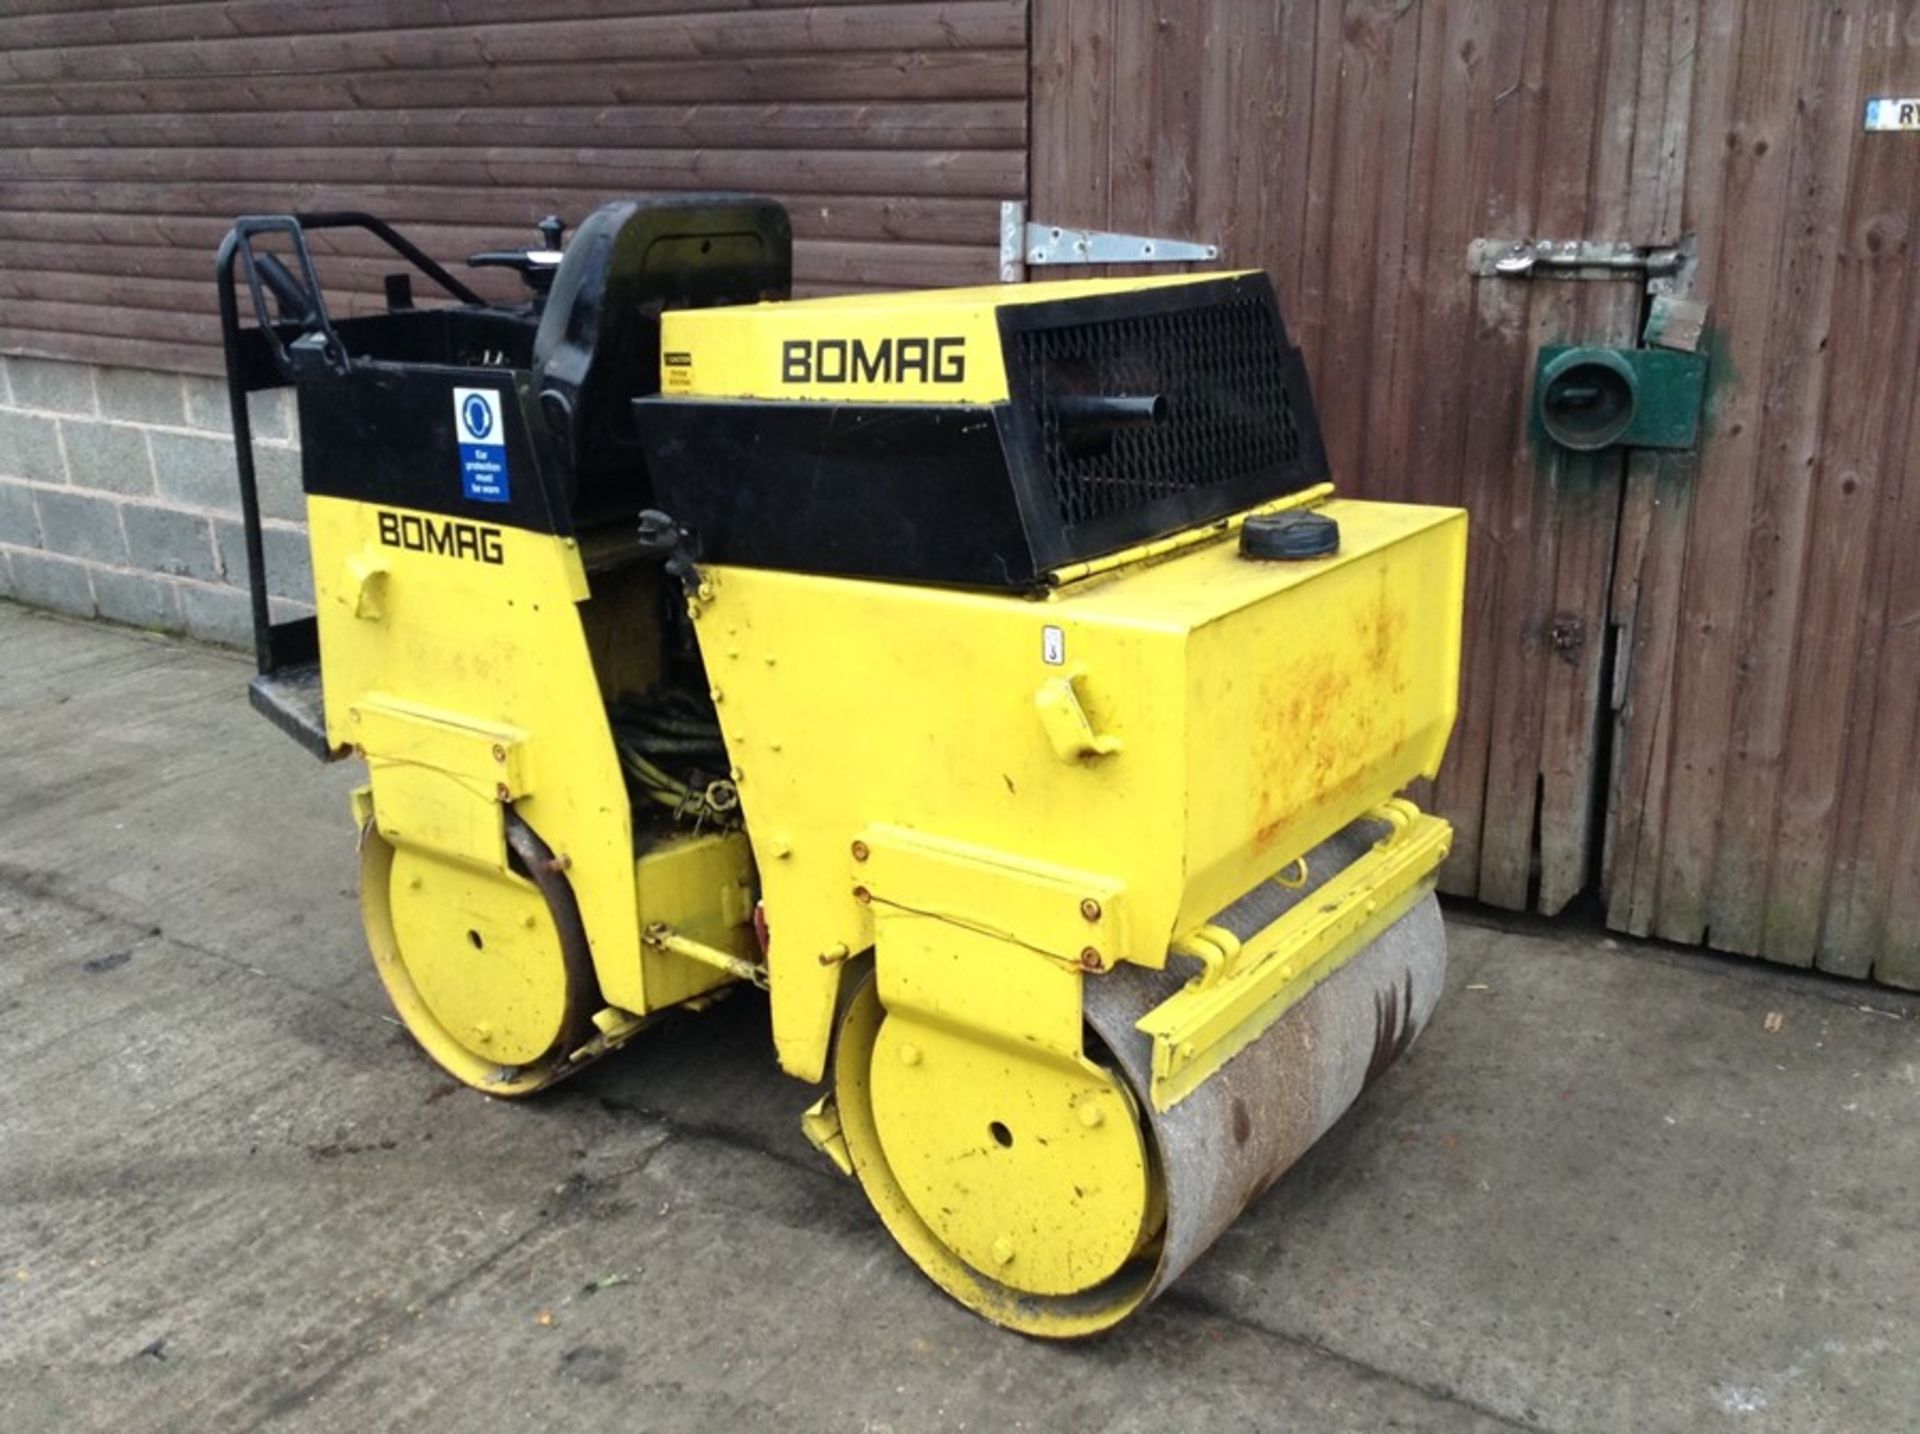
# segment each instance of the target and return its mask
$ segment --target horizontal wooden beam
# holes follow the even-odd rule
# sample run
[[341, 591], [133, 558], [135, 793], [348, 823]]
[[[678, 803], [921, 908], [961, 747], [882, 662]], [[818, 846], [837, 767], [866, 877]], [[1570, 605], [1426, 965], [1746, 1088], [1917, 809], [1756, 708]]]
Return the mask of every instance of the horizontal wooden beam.
[[1004, 99], [831, 101], [743, 104], [559, 105], [527, 110], [507, 119], [487, 108], [245, 112], [63, 114], [14, 116], [6, 126], [7, 142], [21, 148], [317, 148], [365, 146], [466, 146], [477, 134], [510, 134], [516, 146], [572, 151], [588, 141], [595, 147], [660, 149], [1021, 150], [1027, 117], [1023, 101]]
[[45, 49], [0, 48], [0, 81], [32, 83], [322, 74], [383, 69], [396, 72], [616, 63], [627, 61], [686, 61], [809, 53], [1025, 48], [1024, 0], [943, 0], [933, 3], [739, 10], [717, 14], [628, 14], [582, 19], [537, 18], [508, 23], [251, 35], [211, 35], [185, 39]]
[[[552, 105], [621, 105], [664, 102], [721, 103], [972, 98], [1023, 99], [1027, 76], [1024, 50], [991, 48], [941, 51], [795, 52], [763, 56], [414, 70], [378, 69], [345, 73], [229, 75], [210, 87], [206, 77], [76, 80], [0, 85], [0, 115], [202, 112], [284, 112], [306, 110], [498, 108], [521, 111]], [[508, 113], [496, 121], [510, 129], [517, 116]]]

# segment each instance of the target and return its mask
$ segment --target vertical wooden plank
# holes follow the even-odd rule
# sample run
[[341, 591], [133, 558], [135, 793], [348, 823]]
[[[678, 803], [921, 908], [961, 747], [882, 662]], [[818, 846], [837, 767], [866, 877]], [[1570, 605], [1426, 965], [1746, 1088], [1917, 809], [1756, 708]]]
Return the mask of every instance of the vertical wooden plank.
[[1347, 307], [1366, 343], [1364, 424], [1355, 463], [1345, 474], [1348, 491], [1367, 496], [1396, 497], [1408, 495], [1407, 476], [1392, 466], [1394, 450], [1404, 451], [1404, 439], [1397, 438], [1394, 383], [1412, 336], [1408, 293], [1409, 237], [1422, 234], [1426, 214], [1413, 204], [1414, 168], [1422, 146], [1415, 122], [1422, 113], [1420, 87], [1430, 6], [1399, 4], [1379, 12], [1384, 92], [1379, 98], [1380, 192], [1370, 247], [1371, 265], [1364, 292], [1353, 295]]
[[1724, 178], [1715, 237], [1722, 242], [1707, 293], [1714, 307], [1715, 398], [1701, 455], [1692, 512], [1712, 519], [1692, 524], [1679, 609], [1683, 649], [1675, 670], [1672, 749], [1658, 908], [1654, 930], [1669, 939], [1695, 944], [1705, 937], [1724, 783], [1726, 739], [1734, 724], [1734, 640], [1743, 599], [1748, 528], [1776, 277], [1800, 52], [1807, 30], [1801, 6], [1749, 6], [1738, 29], [1738, 61], [1728, 124], [1715, 151], [1696, 130], [1694, 155], [1712, 155], [1692, 172], [1723, 166]]
[[1153, 231], [1175, 237], [1201, 238], [1196, 208], [1196, 172], [1199, 167], [1205, 117], [1199, 106], [1202, 73], [1219, 59], [1216, 19], [1208, 6], [1157, 0], [1152, 28], [1154, 59], [1151, 99], [1152, 141], [1150, 164]]
[[[1890, 484], [1882, 512], [1892, 520], [1881, 525], [1888, 589], [1883, 621], [1885, 633], [1867, 786], [1872, 790], [1856, 863], [1859, 896], [1849, 906], [1850, 926], [1866, 929], [1844, 952], [1847, 970], [1858, 972], [1860, 957], [1871, 956], [1874, 978], [1905, 988], [1920, 988], [1920, 823], [1913, 815], [1920, 806], [1920, 562], [1914, 562], [1910, 535], [1920, 531], [1920, 403], [1910, 407], [1905, 447], [1894, 451], [1898, 488]], [[1907, 230], [1910, 254], [1919, 216], [1910, 212]], [[1920, 185], [1909, 185], [1909, 195], [1920, 199]]]
[[[1672, 236], [1662, 232], [1664, 191], [1678, 180], [1680, 147], [1685, 135], [1684, 114], [1676, 124], [1675, 109], [1684, 109], [1684, 86], [1690, 88], [1692, 52], [1690, 22], [1691, 0], [1646, 0], [1643, 16], [1644, 36], [1638, 81], [1638, 123], [1635, 130], [1624, 236], [1643, 243], [1671, 243]], [[1607, 601], [1607, 639], [1615, 656], [1609, 702], [1618, 736], [1619, 697], [1632, 657], [1637, 579], [1651, 540], [1652, 510], [1644, 495], [1649, 486], [1654, 455], [1635, 451], [1626, 458], [1619, 527]], [[1599, 870], [1602, 892], [1610, 890], [1615, 858], [1614, 823], [1605, 821]], [[1607, 810], [1610, 814], [1619, 795], [1621, 767], [1617, 749], [1608, 775]]]
[[[1454, 362], [1437, 375], [1424, 424], [1442, 440], [1441, 454], [1457, 452], [1461, 499], [1471, 511], [1462, 683], [1467, 705], [1435, 787], [1435, 805], [1455, 824], [1455, 842], [1441, 876], [1442, 889], [1460, 895], [1479, 895], [1496, 712], [1502, 699], [1495, 680], [1507, 634], [1499, 621], [1506, 568], [1527, 548], [1509, 541], [1516, 486], [1513, 457], [1522, 430], [1517, 391], [1524, 382], [1528, 296], [1522, 286], [1491, 279], [1471, 283], [1471, 309], [1458, 340], [1440, 355]], [[1534, 172], [1542, 128], [1548, 28], [1545, 7], [1500, 0], [1469, 11], [1462, 20], [1463, 92], [1475, 101], [1470, 113], [1484, 117], [1470, 134], [1462, 183], [1476, 235], [1521, 235], [1534, 230]], [[1447, 373], [1465, 373], [1464, 393], [1446, 381]], [[1458, 448], [1446, 443], [1450, 428], [1458, 432]], [[1464, 251], [1440, 259], [1464, 262]]]
[[1310, 127], [1307, 166], [1301, 180], [1306, 194], [1292, 291], [1296, 342], [1300, 345], [1316, 386], [1317, 401], [1324, 391], [1321, 360], [1328, 309], [1328, 262], [1333, 243], [1334, 173], [1338, 149], [1343, 66], [1343, 51], [1335, 38], [1341, 34], [1344, 11], [1343, 0], [1300, 0], [1314, 7], [1313, 67], [1308, 106]]
[[1623, 478], [1621, 510], [1614, 569], [1610, 577], [1608, 600], [1608, 638], [1615, 648], [1607, 716], [1613, 723], [1613, 741], [1607, 791], [1600, 874], [1602, 894], [1612, 890], [1618, 844], [1613, 814], [1622, 778], [1620, 712], [1632, 663], [1639, 584], [1652, 540], [1652, 510], [1646, 496], [1656, 455], [1645, 450], [1628, 454]]
[[[1912, 535], [1920, 532], [1920, 404], [1908, 403], [1907, 434], [1890, 447], [1881, 478], [1872, 557], [1868, 564], [1869, 591], [1855, 678], [1857, 724], [1840, 790], [1836, 861], [1818, 961], [1821, 969], [1846, 976], [1876, 975], [1901, 985], [1920, 985], [1920, 924], [1903, 927], [1894, 910], [1903, 839], [1920, 824], [1920, 696], [1920, 563], [1913, 559]], [[1920, 218], [1920, 185], [1910, 177], [1891, 187], [1882, 172], [1908, 173], [1915, 160], [1901, 148], [1863, 139], [1857, 188], [1860, 195], [1879, 194], [1884, 204], [1864, 205], [1870, 215], [1848, 225], [1849, 241], [1911, 265]], [[1920, 298], [1908, 279], [1908, 321]]]
[[1697, 467], [1694, 455], [1643, 452], [1630, 460], [1623, 510], [1622, 557], [1616, 573], [1614, 612], [1622, 634], [1613, 704], [1616, 712], [1613, 772], [1609, 790], [1607, 858], [1603, 882], [1608, 926], [1643, 936], [1652, 928], [1657, 900], [1662, 830], [1670, 768], [1675, 655], [1680, 645], [1676, 616]]
[[[1117, 4], [1113, 12], [1110, 47], [1109, 192], [1106, 224], [1122, 231], [1151, 232], [1157, 221], [1155, 167], [1158, 143], [1155, 130], [1160, 117], [1155, 98], [1158, 92], [1162, 48], [1158, 42], [1157, 5]], [[1105, 272], [1116, 275], [1140, 272], [1138, 266], [1110, 266]]]
[[1071, 80], [1071, 32], [1072, 0], [1034, 0], [1030, 14], [1028, 187], [1027, 202], [1032, 207], [1042, 196], [1064, 191], [1073, 181], [1067, 158], [1070, 128], [1067, 122], [1075, 98]]
[[[1538, 911], [1554, 915], [1586, 887], [1593, 874], [1592, 842], [1600, 773], [1601, 681], [1607, 665], [1607, 622], [1625, 459], [1617, 453], [1565, 457], [1557, 466], [1561, 482], [1553, 518], [1559, 528], [1552, 614], [1547, 633], [1540, 767]], [[1658, 35], [1646, 36], [1648, 0], [1612, 0], [1604, 40], [1584, 235], [1641, 237], [1630, 229], [1635, 206], [1653, 201], [1635, 193], [1655, 177], [1633, 167], [1642, 126], [1658, 130], [1664, 118], [1665, 89], [1656, 89], [1652, 105], [1642, 93], [1647, 66], [1662, 70], [1669, 64], [1662, 45], [1668, 34], [1664, 13], [1656, 14]], [[1643, 293], [1639, 282], [1585, 282], [1578, 285], [1579, 338], [1628, 346], [1636, 341]]]
[[[1193, 223], [1206, 232], [1192, 235], [1219, 243], [1224, 266], [1257, 266], [1262, 261], [1262, 171], [1258, 156], [1275, 140], [1279, 127], [1263, 101], [1276, 90], [1276, 54], [1268, 27], [1269, 11], [1208, 0], [1202, 7], [1208, 52], [1198, 78], [1199, 90], [1195, 114], [1197, 162], [1193, 186]], [[1239, 143], [1223, 143], [1226, 136], [1240, 136]]]
[[[1632, 637], [1620, 650], [1625, 665], [1616, 685], [1615, 769], [1608, 811], [1610, 865], [1606, 888], [1608, 925], [1639, 935], [1651, 934], [1659, 911], [1671, 784], [1683, 760], [1673, 741], [1679, 664], [1691, 654], [1695, 632], [1683, 621], [1683, 592], [1698, 473], [1694, 455], [1673, 455], [1632, 469], [1623, 510], [1623, 534], [1646, 533], [1624, 553], [1616, 584], [1616, 619]], [[1678, 140], [1680, 229], [1696, 236], [1701, 294], [1710, 294], [1723, 250], [1727, 136], [1731, 128], [1745, 0], [1688, 0], [1676, 22], [1675, 54], [1690, 54], [1684, 121], [1669, 112], [1669, 124], [1685, 123]]]
[[1396, 170], [1403, 188], [1408, 135], [1404, 117], [1397, 128], [1392, 121], [1397, 109], [1396, 54], [1409, 55], [1419, 10], [1389, 0], [1363, 0], [1348, 6], [1339, 39], [1340, 81], [1336, 121], [1340, 138], [1333, 155], [1326, 301], [1328, 318], [1314, 370], [1323, 434], [1336, 480], [1363, 485], [1369, 398], [1381, 356], [1376, 350], [1372, 319], [1383, 233], [1395, 233], [1405, 217], [1389, 212]]
[[[1860, 121], [1853, 94], [1860, 56], [1860, 1], [1805, 11], [1786, 186], [1780, 216], [1779, 282], [1769, 307], [1770, 339], [1753, 378], [1762, 386], [1743, 583], [1745, 598], [1737, 619], [1732, 709], [1714, 874], [1708, 897], [1707, 923], [1719, 948], [1752, 953], [1762, 948], [1775, 812], [1786, 760], [1795, 648], [1815, 465], [1820, 453], [1840, 216], [1845, 208], [1848, 154]], [[1830, 19], [1844, 19], [1832, 44], [1824, 41]]]
[[1456, 502], [1459, 479], [1456, 444], [1445, 463], [1416, 432], [1422, 397], [1436, 389], [1436, 374], [1455, 370], [1434, 368], [1432, 351], [1463, 325], [1468, 289], [1461, 258], [1471, 237], [1461, 196], [1438, 188], [1443, 129], [1449, 149], [1457, 155], [1471, 148], [1468, 136], [1482, 118], [1459, 103], [1461, 90], [1455, 79], [1479, 50], [1464, 51], [1457, 16], [1466, 7], [1439, 0], [1424, 4], [1409, 102], [1404, 210], [1398, 253], [1381, 257], [1389, 291], [1375, 306], [1375, 332], [1389, 332], [1387, 377], [1370, 430], [1363, 482], [1368, 492], [1409, 501]]
[[1648, 0], [1639, 91], [1639, 119], [1634, 138], [1628, 220], [1629, 235], [1635, 242], [1650, 245], [1674, 244], [1681, 238], [1684, 184], [1691, 113], [1690, 107], [1697, 49], [1697, 0]]
[[[1883, 930], [1884, 936], [1872, 971], [1875, 979], [1907, 989], [1920, 989], [1920, 822], [1907, 821], [1899, 849], [1900, 859], [1893, 876]], [[1914, 741], [1908, 752], [1905, 765], [1909, 773], [1920, 768], [1920, 729], [1916, 729]], [[1920, 782], [1908, 780], [1908, 794], [1920, 795]]]
[[[1246, 43], [1259, 42], [1263, 31], [1273, 51], [1271, 75], [1279, 90], [1266, 96], [1266, 108], [1277, 129], [1272, 146], [1259, 158], [1265, 235], [1261, 250], [1263, 266], [1272, 275], [1294, 340], [1300, 342], [1304, 319], [1303, 266], [1307, 255], [1309, 227], [1314, 220], [1312, 177], [1319, 123], [1316, 96], [1322, 63], [1318, 32], [1321, 6], [1313, 0], [1288, 0], [1284, 4], [1260, 8], [1269, 20], [1252, 28]], [[1242, 15], [1257, 14], [1254, 6], [1221, 0]], [[1231, 137], [1220, 137], [1215, 143], [1232, 144]]]

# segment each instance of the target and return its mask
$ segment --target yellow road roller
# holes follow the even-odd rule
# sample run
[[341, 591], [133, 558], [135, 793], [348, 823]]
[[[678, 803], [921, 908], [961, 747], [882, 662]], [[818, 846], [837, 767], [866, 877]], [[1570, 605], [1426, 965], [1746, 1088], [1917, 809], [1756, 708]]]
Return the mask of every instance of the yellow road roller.
[[[350, 212], [239, 219], [216, 265], [260, 663], [252, 703], [322, 758], [365, 762], [355, 796], [366, 938], [394, 1008], [432, 1061], [489, 1095], [527, 1097], [619, 1048], [664, 1014], [745, 984], [765, 990], [779, 1065], [825, 1091], [800, 1117], [813, 1144], [861, 1186], [905, 1253], [943, 1290], [993, 1322], [1038, 1336], [1079, 1337], [1113, 1326], [1165, 1288], [1403, 1052], [1431, 1019], [1446, 961], [1433, 884], [1451, 832], [1399, 794], [1438, 767], [1455, 716], [1465, 545], [1462, 512], [1336, 497], [1302, 360], [1258, 271], [790, 299], [790, 221], [768, 200], [709, 194], [613, 203], [529, 247], [472, 256], [520, 273], [524, 300], [494, 304], [378, 218]], [[288, 384], [296, 391], [316, 615], [282, 620], [269, 593], [246, 398]], [[383, 310], [335, 318], [322, 293], [313, 248], [392, 255]]]

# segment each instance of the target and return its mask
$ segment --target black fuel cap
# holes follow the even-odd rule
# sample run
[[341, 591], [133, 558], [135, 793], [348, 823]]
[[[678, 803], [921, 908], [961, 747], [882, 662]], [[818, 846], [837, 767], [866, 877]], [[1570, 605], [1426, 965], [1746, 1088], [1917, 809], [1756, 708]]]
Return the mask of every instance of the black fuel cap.
[[1336, 520], [1324, 514], [1303, 510], [1251, 515], [1242, 526], [1240, 550], [1243, 557], [1261, 560], [1297, 560], [1324, 557], [1337, 552], [1339, 545], [1339, 528]]

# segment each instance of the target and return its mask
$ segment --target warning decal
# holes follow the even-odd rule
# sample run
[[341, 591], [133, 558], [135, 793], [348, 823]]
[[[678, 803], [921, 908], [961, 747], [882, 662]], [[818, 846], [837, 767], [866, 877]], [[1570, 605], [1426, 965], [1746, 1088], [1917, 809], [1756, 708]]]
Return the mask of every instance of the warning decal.
[[500, 408], [500, 394], [493, 390], [457, 388], [453, 391], [463, 495], [470, 500], [489, 502], [508, 502], [510, 497], [509, 477]]

